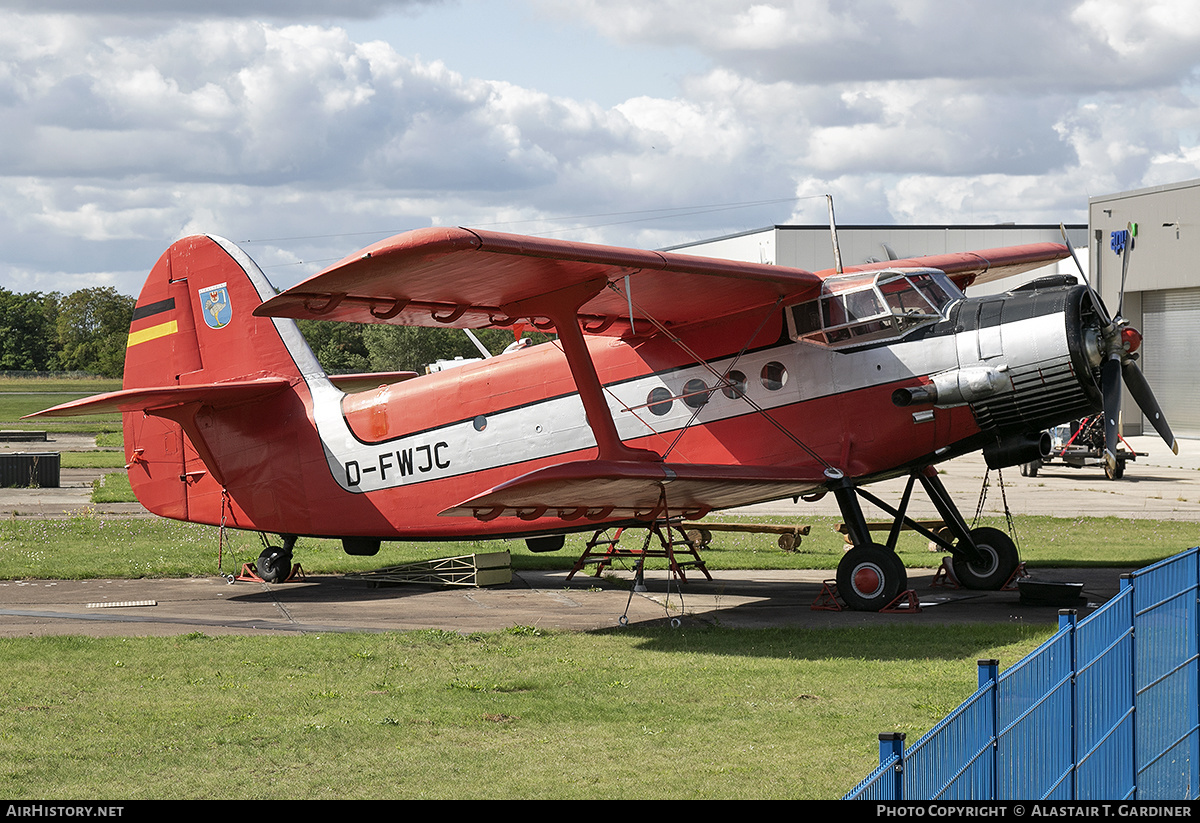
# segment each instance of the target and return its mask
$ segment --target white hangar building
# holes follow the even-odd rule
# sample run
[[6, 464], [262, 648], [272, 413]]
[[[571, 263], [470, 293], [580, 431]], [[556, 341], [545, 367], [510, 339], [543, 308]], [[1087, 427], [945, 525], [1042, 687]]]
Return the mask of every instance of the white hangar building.
[[[1115, 250], [1121, 246], [1121, 231], [1134, 234], [1133, 247], [1129, 256], [1122, 315], [1144, 334], [1140, 365], [1174, 433], [1179, 437], [1200, 438], [1200, 370], [1193, 359], [1200, 350], [1200, 179], [1185, 182], [1089, 198], [1090, 276], [1110, 312], [1115, 313], [1119, 302], [1123, 257]], [[1123, 433], [1155, 433], [1148, 422], [1125, 413]], [[1121, 407], [1127, 412], [1133, 407], [1127, 394]]]

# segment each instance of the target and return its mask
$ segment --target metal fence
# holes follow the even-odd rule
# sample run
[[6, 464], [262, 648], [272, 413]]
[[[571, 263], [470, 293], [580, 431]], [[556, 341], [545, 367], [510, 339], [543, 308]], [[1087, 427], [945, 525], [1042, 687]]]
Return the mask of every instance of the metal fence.
[[880, 735], [880, 766], [844, 799], [898, 800], [1125, 799], [1152, 800], [1196, 799], [1200, 792], [1200, 665], [1198, 659], [1200, 549], [1195, 548], [1123, 577], [1119, 594], [1081, 622], [1070, 612], [1060, 613], [1059, 631], [1040, 648], [1000, 675], [997, 661], [979, 661], [979, 690], [914, 744], [905, 749], [902, 735]]

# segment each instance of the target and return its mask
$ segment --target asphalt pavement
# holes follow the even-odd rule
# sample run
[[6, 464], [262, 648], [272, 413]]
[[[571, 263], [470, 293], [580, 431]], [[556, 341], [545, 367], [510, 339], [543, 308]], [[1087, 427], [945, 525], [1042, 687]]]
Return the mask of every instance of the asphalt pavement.
[[[435, 588], [423, 585], [377, 587], [335, 576], [318, 576], [280, 585], [206, 577], [168, 580], [0, 581], [0, 637], [60, 634], [107, 636], [169, 635], [198, 631], [208, 634], [286, 634], [343, 631], [375, 632], [433, 628], [465, 632], [497, 630], [519, 625], [550, 629], [593, 630], [666, 624], [742, 627], [796, 626], [801, 627], [865, 626], [895, 623], [935, 625], [1001, 621], [1046, 625], [1057, 624], [1059, 605], [1024, 605], [1017, 591], [979, 593], [947, 586], [930, 570], [909, 570], [914, 607], [892, 614], [828, 610], [827, 587], [832, 571], [719, 571], [710, 582], [693, 572], [683, 584], [661, 573], [647, 575], [645, 592], [633, 592], [628, 573], [600, 580], [582, 574], [567, 582], [565, 572], [514, 572], [511, 585], [485, 588]], [[1141, 454], [1120, 481], [1107, 481], [1101, 468], [1046, 467], [1034, 478], [1022, 477], [1016, 469], [987, 473], [980, 456], [972, 455], [942, 465], [942, 479], [968, 518], [975, 512], [987, 474], [984, 514], [1012, 513], [1184, 520], [1200, 522], [1200, 441], [1181, 441], [1180, 455], [1173, 455], [1154, 437], [1129, 438], [1130, 447]], [[89, 507], [99, 515], [148, 516], [138, 505], [94, 506], [88, 497], [95, 470], [64, 470], [60, 490], [0, 489], [0, 517], [62, 517]], [[1071, 604], [1084, 615], [1118, 591], [1122, 569], [1039, 570], [1036, 580], [1083, 583], [1083, 596]], [[749, 507], [737, 514], [807, 517], [838, 514], [831, 496], [815, 503], [778, 503]], [[2, 444], [6, 451], [64, 450], [87, 446], [60, 435], [46, 444]], [[903, 488], [902, 479], [871, 487], [878, 496], [894, 502]], [[929, 513], [919, 501], [911, 513], [919, 518]]]

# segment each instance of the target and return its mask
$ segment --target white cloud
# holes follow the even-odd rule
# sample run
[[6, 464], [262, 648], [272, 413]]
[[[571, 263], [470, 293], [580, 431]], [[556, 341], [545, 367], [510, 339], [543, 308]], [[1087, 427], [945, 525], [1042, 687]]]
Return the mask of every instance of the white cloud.
[[[639, 245], [663, 245], [790, 220], [823, 221], [823, 199], [732, 212], [703, 206], [834, 193], [842, 222], [1052, 221], [1081, 219], [1088, 195], [1200, 176], [1200, 120], [1195, 78], [1200, 59], [1200, 13], [1183, 4], [1151, 1], [1132, 16], [1120, 2], [964, 4], [943, 0], [741, 1], [499, 0], [528, 13], [492, 16], [527, 26], [564, 18], [641, 49], [699, 49], [710, 63], [679, 81], [677, 94], [626, 93], [612, 106], [505, 80], [505, 32], [479, 39], [478, 50], [494, 49], [489, 71], [466, 74], [433, 51], [419, 55], [374, 38], [365, 43], [326, 21], [394, 12], [444, 16], [446, 30], [485, 0], [445, 3], [251, 0], [227, 6], [186, 2], [116, 0], [94, 15], [83, 1], [0, 2], [0, 179], [0, 282], [41, 282], [39, 272], [94, 272], [137, 279], [170, 241], [187, 232], [212, 231], [237, 239], [272, 240], [249, 246], [275, 279], [293, 281], [382, 233], [443, 222], [562, 234], [562, 215], [600, 215], [567, 237]], [[578, 70], [548, 48], [544, 73]], [[562, 30], [546, 22], [547, 42]], [[586, 70], [604, 74], [602, 59]]]

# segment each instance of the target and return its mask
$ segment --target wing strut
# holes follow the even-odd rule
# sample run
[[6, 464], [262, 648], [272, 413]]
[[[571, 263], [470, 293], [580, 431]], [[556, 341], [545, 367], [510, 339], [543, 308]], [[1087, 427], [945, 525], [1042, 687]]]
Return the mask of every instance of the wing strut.
[[605, 288], [606, 278], [599, 277], [566, 288], [507, 304], [501, 307], [509, 318], [528, 318], [537, 325], [538, 318], [548, 319], [557, 332], [590, 426], [596, 439], [600, 460], [652, 462], [662, 461], [662, 457], [653, 451], [628, 447], [620, 440], [615, 423], [604, 396], [604, 391], [587, 348], [578, 319], [579, 308]]

